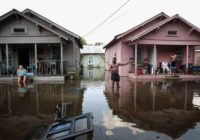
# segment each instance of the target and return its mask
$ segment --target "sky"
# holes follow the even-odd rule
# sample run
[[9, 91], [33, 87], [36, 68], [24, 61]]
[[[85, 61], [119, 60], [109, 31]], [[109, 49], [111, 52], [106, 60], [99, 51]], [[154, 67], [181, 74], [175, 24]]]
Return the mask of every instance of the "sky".
[[200, 3], [200, 0], [129, 0], [128, 3], [101, 26], [89, 34], [86, 34], [89, 32], [103, 21], [113, 13], [128, 0], [0, 0], [1, 3], [0, 8], [0, 16], [11, 10], [16, 9], [22, 11], [27, 8], [31, 9], [36, 12], [51, 20], [69, 30], [85, 38], [88, 43], [102, 42], [106, 44], [114, 38], [114, 36], [123, 32], [162, 12], [165, 12], [167, 15], [172, 16], [178, 14], [184, 18], [198, 27], [200, 27], [200, 11], [199, 7]]

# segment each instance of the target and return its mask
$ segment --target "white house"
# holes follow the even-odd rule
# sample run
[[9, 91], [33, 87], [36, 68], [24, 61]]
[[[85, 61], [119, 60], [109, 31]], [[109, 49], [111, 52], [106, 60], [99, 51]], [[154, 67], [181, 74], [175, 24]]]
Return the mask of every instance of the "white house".
[[83, 49], [81, 49], [81, 64], [84, 68], [89, 67], [95, 67], [104, 68], [105, 66], [105, 50], [102, 48], [105, 46], [101, 45], [87, 45], [83, 46]]

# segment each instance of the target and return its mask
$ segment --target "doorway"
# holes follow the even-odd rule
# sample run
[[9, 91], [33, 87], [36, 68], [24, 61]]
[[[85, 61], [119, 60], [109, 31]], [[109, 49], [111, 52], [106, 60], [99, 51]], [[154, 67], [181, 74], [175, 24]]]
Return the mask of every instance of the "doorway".
[[29, 48], [18, 48], [18, 63], [19, 65], [23, 65], [24, 68], [28, 68], [26, 67], [29, 66]]

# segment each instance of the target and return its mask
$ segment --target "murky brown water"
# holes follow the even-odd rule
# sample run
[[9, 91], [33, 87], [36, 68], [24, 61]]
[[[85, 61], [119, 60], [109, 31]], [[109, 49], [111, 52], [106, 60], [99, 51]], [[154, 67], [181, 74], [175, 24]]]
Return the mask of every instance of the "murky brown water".
[[[88, 75], [84, 73], [84, 79], [80, 81], [67, 81], [63, 84], [55, 84], [30, 83], [26, 85], [18, 85], [15, 83], [0, 83], [0, 139], [5, 140], [38, 139], [45, 128], [42, 124], [49, 124], [54, 121], [55, 113], [54, 109], [57, 104], [63, 102], [71, 102], [72, 104], [68, 111], [68, 116], [73, 116], [88, 112], [92, 112], [94, 117], [94, 131], [92, 135], [88, 135], [81, 136], [76, 139], [112, 140], [156, 140], [160, 139], [169, 140], [175, 139], [182, 140], [199, 140], [200, 136], [200, 81], [172, 81], [150, 82], [132, 82], [125, 78], [121, 78], [119, 91], [116, 89], [112, 90], [109, 74], [103, 75], [99, 78], [95, 78], [95, 72], [90, 71]], [[102, 81], [102, 76], [106, 78]]]

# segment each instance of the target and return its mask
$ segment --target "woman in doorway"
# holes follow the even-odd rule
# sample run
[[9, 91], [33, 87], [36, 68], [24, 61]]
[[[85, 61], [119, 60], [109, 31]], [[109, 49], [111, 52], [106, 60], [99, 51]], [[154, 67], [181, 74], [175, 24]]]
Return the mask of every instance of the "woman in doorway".
[[18, 81], [19, 84], [22, 79], [24, 83], [26, 82], [26, 78], [27, 74], [26, 69], [24, 69], [22, 65], [19, 65], [19, 67], [17, 71]]

